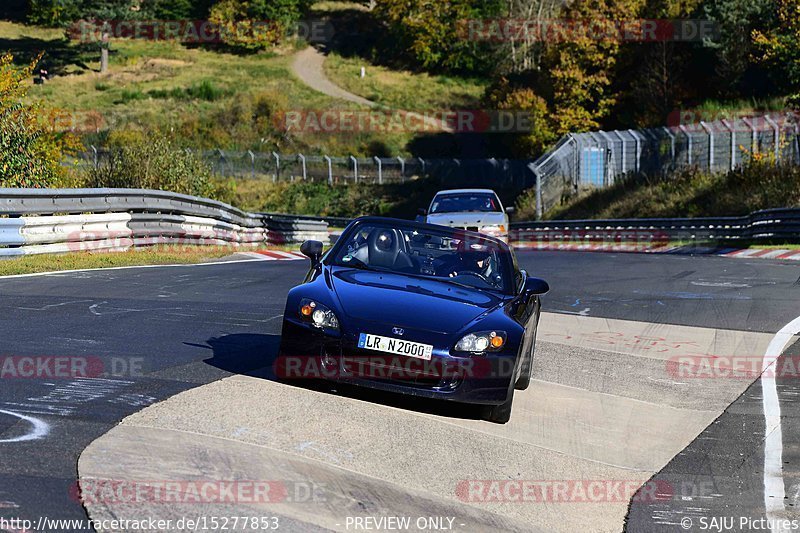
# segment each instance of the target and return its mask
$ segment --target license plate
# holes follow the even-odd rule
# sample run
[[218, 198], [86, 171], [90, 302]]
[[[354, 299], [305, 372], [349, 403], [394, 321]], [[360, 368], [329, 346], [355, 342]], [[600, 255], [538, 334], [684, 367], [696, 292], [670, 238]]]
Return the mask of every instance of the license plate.
[[425, 344], [394, 338], [375, 335], [371, 334], [361, 333], [359, 338], [358, 347], [360, 348], [418, 358], [426, 360], [430, 360], [433, 346]]

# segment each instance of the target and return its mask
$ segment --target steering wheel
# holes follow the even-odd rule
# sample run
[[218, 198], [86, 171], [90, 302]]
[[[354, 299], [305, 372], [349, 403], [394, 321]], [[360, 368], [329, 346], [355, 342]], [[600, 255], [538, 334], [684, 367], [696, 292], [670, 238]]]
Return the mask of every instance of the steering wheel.
[[473, 271], [466, 270], [468, 271], [457, 272], [456, 277], [464, 275], [470, 275], [478, 278], [487, 284], [487, 285], [494, 286], [496, 285], [490, 281], [487, 277], [480, 273]]

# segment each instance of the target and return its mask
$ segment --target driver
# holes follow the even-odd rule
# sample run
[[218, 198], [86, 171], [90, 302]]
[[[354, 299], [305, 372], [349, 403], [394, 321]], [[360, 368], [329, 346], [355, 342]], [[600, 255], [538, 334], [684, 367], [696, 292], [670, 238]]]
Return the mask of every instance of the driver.
[[456, 254], [448, 258], [449, 260], [439, 267], [439, 271], [451, 277], [455, 277], [468, 272], [476, 273], [487, 280], [493, 280], [495, 269], [491, 252], [487, 246], [474, 244], [465, 250], [460, 251]]

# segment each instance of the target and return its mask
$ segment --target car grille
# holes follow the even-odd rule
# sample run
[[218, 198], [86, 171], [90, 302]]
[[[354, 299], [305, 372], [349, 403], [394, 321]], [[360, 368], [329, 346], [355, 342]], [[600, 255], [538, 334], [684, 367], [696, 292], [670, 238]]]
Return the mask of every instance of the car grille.
[[353, 349], [343, 351], [342, 358], [342, 375], [364, 380], [395, 384], [408, 387], [447, 390], [457, 387], [461, 382], [463, 378], [455, 375], [453, 371], [447, 371], [435, 361], [418, 360], [402, 356], [370, 351]]

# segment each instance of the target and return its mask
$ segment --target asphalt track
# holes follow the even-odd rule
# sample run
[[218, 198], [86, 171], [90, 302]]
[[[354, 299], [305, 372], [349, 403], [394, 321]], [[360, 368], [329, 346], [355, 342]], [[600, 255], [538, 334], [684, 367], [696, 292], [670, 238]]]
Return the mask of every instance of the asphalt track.
[[[233, 264], [96, 271], [0, 279], [4, 309], [2, 356], [71, 357], [90, 361], [98, 371], [95, 379], [3, 379], [0, 391], [0, 517], [86, 518], [86, 513], [75, 497], [76, 467], [80, 452], [123, 418], [167, 397], [230, 375], [247, 374], [263, 365], [262, 355], [277, 347], [285, 293], [304, 276], [306, 265], [301, 262], [250, 262]], [[549, 281], [553, 290], [544, 300], [544, 310], [561, 314], [772, 334], [800, 314], [797, 266], [788, 262], [670, 255], [519, 252], [522, 268]], [[626, 527], [632, 531], [680, 531], [680, 517], [741, 515], [733, 509], [744, 508], [756, 518], [765, 515], [762, 484], [764, 421], [760, 406], [760, 385], [755, 381], [719, 418], [653, 477], [670, 481], [672, 487], [692, 487], [696, 494], [683, 494], [667, 501], [631, 506]], [[787, 515], [799, 504], [798, 429], [793, 412], [797, 396], [794, 380], [786, 379], [778, 387], [783, 416]], [[45, 423], [38, 429], [20, 415]], [[36, 429], [38, 438], [24, 441]], [[568, 361], [561, 373], [570, 373]]]

